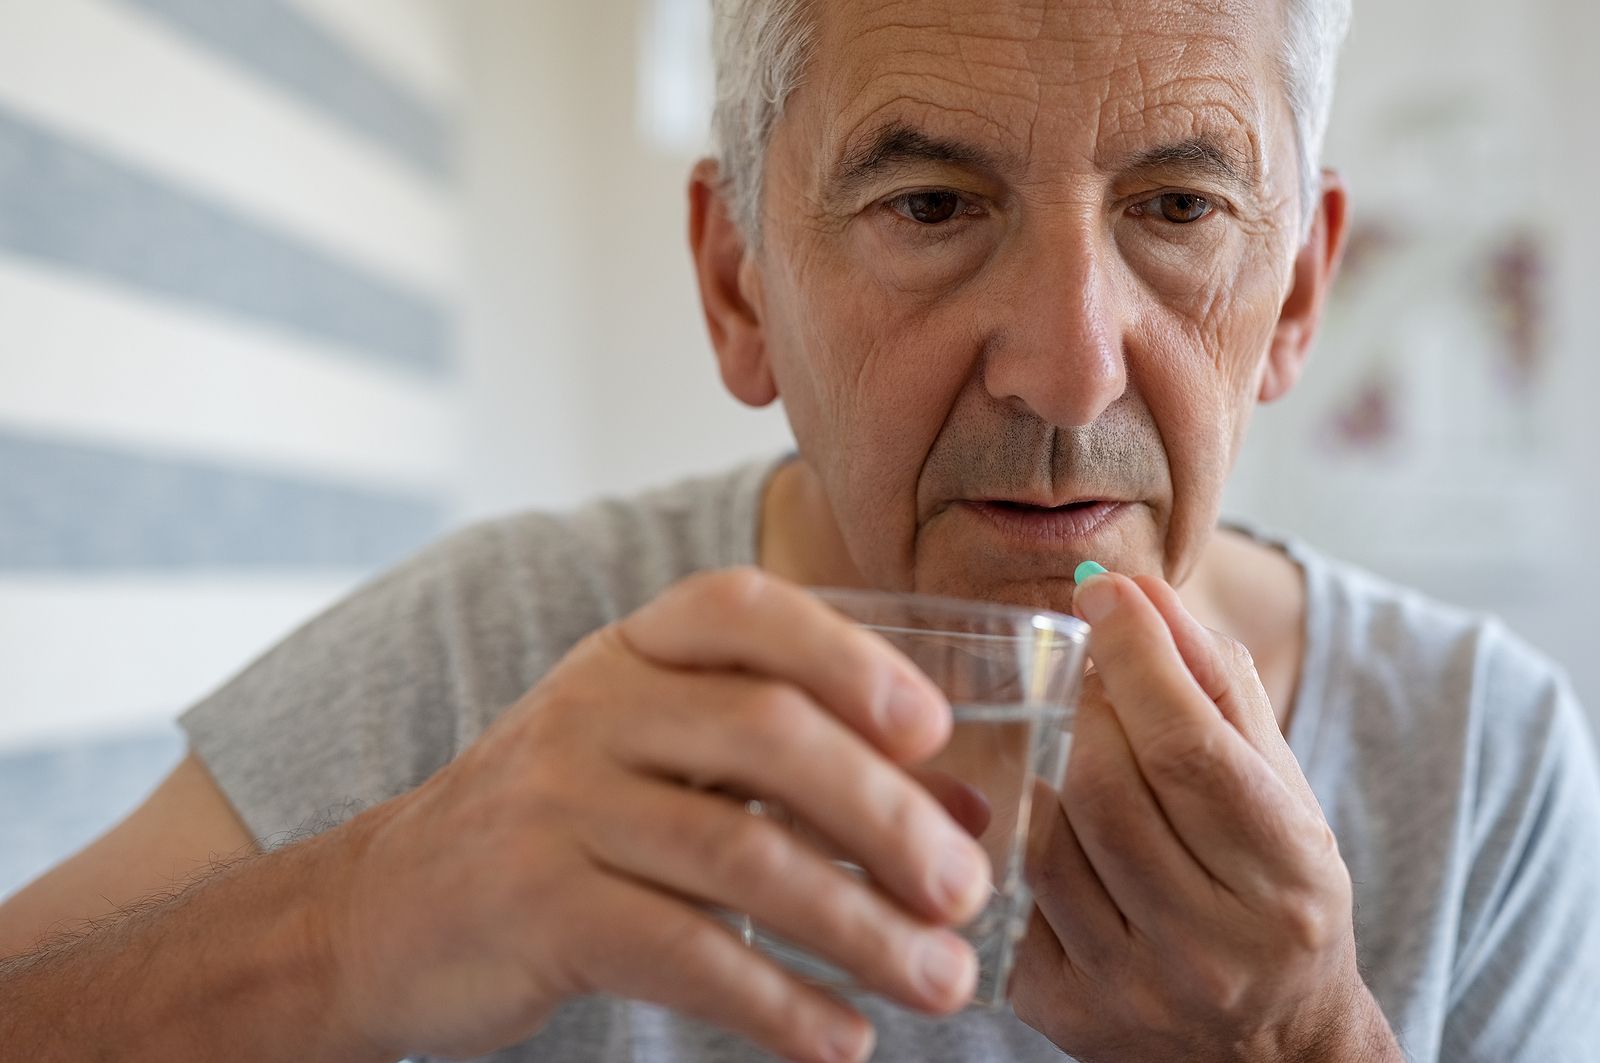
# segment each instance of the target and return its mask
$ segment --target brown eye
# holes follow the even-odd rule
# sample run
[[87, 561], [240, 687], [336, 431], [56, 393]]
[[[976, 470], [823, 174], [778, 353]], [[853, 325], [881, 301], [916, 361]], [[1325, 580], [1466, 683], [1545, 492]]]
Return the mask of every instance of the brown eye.
[[1189, 224], [1200, 220], [1211, 212], [1213, 206], [1203, 197], [1188, 193], [1167, 193], [1150, 202], [1157, 205], [1162, 217], [1167, 221], [1176, 224]]
[[960, 198], [956, 193], [947, 191], [928, 191], [908, 194], [900, 197], [896, 204], [900, 213], [921, 224], [935, 225], [948, 221], [957, 215], [961, 205]]

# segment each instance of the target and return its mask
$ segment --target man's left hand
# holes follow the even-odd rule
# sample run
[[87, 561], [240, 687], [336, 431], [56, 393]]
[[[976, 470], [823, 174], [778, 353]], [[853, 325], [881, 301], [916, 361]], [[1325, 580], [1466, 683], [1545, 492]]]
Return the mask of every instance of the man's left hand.
[[1095, 666], [1084, 682], [1062, 794], [1039, 788], [1028, 862], [1037, 905], [1019, 952], [1010, 992], [1018, 1016], [1084, 1062], [1167, 1060], [1399, 1061], [1399, 1048], [1357, 969], [1350, 878], [1332, 831], [1286, 743], [1250, 656], [1240, 644], [1201, 627], [1163, 580], [1106, 573], [1078, 587], [1075, 608], [1092, 626], [1089, 651]]

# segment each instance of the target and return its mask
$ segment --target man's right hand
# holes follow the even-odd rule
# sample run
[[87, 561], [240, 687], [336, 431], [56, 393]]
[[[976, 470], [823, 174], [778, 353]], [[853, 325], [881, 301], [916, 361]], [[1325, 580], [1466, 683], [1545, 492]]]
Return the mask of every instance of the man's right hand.
[[[348, 1017], [387, 1051], [460, 1057], [480, 1054], [527, 1038], [564, 1002], [582, 994], [601, 993], [654, 1002], [742, 1034], [784, 1057], [811, 1060], [862, 1059], [870, 1052], [872, 1032], [865, 1019], [834, 995], [801, 982], [740, 941], [706, 906], [735, 910], [838, 965], [865, 986], [919, 1010], [948, 1014], [971, 997], [977, 963], [968, 945], [944, 927], [973, 917], [990, 891], [984, 851], [905, 769], [935, 753], [949, 737], [950, 710], [936, 687], [883, 639], [851, 623], [797, 586], [749, 568], [691, 576], [630, 616], [585, 639], [455, 760], [416, 790], [370, 810], [347, 825], [357, 846], [330, 922]], [[866, 868], [874, 882], [859, 882], [798, 833], [744, 810], [745, 797], [775, 800], [833, 850]]]

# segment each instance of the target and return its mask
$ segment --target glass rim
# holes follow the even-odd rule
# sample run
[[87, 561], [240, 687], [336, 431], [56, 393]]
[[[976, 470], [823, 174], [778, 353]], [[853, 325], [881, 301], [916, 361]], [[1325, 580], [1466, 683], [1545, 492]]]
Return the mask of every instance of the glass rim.
[[806, 590], [825, 602], [905, 602], [947, 615], [978, 616], [1015, 622], [1025, 629], [1013, 634], [959, 631], [934, 628], [906, 628], [899, 625], [857, 621], [870, 629], [894, 632], [917, 632], [930, 631], [957, 635], [967, 638], [1008, 639], [1026, 638], [1042, 630], [1076, 643], [1085, 643], [1090, 626], [1081, 619], [1056, 611], [1028, 606], [920, 593], [823, 586], [806, 586]]

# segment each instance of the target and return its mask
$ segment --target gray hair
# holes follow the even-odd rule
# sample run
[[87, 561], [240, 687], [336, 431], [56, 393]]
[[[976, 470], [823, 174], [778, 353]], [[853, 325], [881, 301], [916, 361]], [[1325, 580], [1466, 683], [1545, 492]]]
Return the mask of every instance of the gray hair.
[[[798, 84], [813, 43], [813, 28], [804, 7], [812, 0], [712, 0], [715, 91], [713, 130], [716, 153], [735, 221], [749, 240], [758, 240], [764, 163], [770, 138], [787, 98]], [[1337, 59], [1350, 21], [1352, 0], [1283, 0], [1287, 9], [1279, 65], [1296, 131], [1300, 171], [1302, 238], [1309, 233], [1319, 189], [1321, 153], [1332, 103]]]

